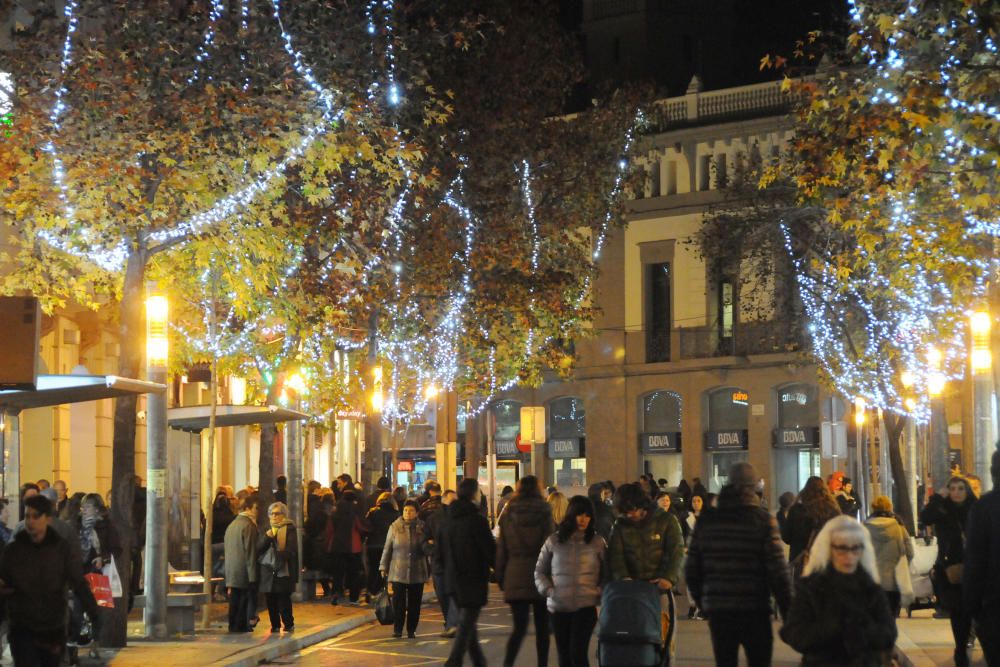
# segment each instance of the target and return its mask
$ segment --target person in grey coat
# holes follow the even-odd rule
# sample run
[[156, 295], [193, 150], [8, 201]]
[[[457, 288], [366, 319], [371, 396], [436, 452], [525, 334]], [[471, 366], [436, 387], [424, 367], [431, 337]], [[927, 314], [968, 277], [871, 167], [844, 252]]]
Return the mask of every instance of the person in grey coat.
[[550, 506], [542, 496], [538, 478], [530, 475], [518, 480], [517, 491], [506, 505], [498, 521], [499, 529], [495, 558], [497, 582], [504, 593], [504, 599], [510, 605], [513, 619], [513, 630], [507, 644], [504, 662], [505, 667], [513, 666], [527, 630], [529, 611], [533, 609], [535, 626], [535, 640], [538, 665], [548, 664], [549, 642], [549, 621], [544, 599], [534, 586], [534, 571], [540, 550], [545, 541], [555, 530]]
[[600, 603], [603, 583], [610, 577], [607, 562], [607, 546], [603, 538], [597, 534], [592, 500], [583, 496], [574, 496], [569, 502], [567, 512], [556, 533], [550, 536], [543, 545], [534, 570], [534, 580], [538, 591], [545, 598], [547, 607], [552, 616], [560, 667], [588, 667], [587, 653], [591, 635], [597, 621], [596, 607]]
[[299, 556], [297, 531], [294, 522], [289, 519], [287, 506], [281, 502], [274, 502], [268, 508], [269, 528], [257, 541], [257, 556], [260, 566], [259, 575], [259, 592], [265, 593], [272, 634], [278, 633], [283, 623], [286, 632], [292, 632], [294, 628], [291, 596], [299, 579]]
[[428, 556], [432, 548], [425, 524], [417, 518], [419, 509], [416, 501], [409, 500], [404, 503], [401, 517], [390, 525], [379, 568], [382, 575], [391, 583], [394, 614], [394, 637], [400, 638], [405, 620], [408, 638], [414, 638], [419, 619], [424, 584], [429, 578]]
[[241, 512], [225, 531], [224, 543], [225, 581], [230, 596], [229, 603], [228, 628], [230, 632], [251, 632], [256, 622], [256, 600], [258, 576], [256, 543], [258, 535], [256, 516], [258, 500], [256, 494], [245, 497], [241, 505]]

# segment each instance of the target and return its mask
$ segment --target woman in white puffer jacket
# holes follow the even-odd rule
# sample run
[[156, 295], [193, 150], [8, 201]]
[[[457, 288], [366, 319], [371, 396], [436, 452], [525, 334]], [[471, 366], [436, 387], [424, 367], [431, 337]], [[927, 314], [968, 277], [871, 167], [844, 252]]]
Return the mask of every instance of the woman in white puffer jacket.
[[535, 582], [539, 591], [546, 599], [546, 605], [551, 614], [560, 667], [588, 667], [587, 654], [591, 636], [597, 621], [597, 606], [600, 602], [602, 587], [608, 577], [607, 546], [603, 538], [595, 533], [593, 504], [586, 496], [574, 496], [569, 502], [565, 517], [554, 534], [547, 539], [542, 548], [535, 569]]

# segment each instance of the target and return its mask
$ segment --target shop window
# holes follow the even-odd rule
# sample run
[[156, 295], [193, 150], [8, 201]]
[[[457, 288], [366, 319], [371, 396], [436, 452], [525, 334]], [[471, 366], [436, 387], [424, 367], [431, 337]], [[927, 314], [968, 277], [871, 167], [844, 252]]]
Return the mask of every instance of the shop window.
[[567, 397], [553, 400], [549, 406], [549, 438], [578, 437], [585, 435], [585, 418], [584, 405], [582, 399], [575, 397]]
[[732, 387], [714, 390], [709, 396], [709, 431], [747, 430], [749, 408], [749, 395], [745, 390]]
[[734, 334], [735, 302], [735, 288], [734, 281], [728, 277], [722, 279], [719, 284], [718, 322], [720, 343], [723, 349], [728, 351], [731, 347]]
[[806, 384], [786, 385], [778, 390], [778, 426], [782, 429], [816, 427], [819, 423], [818, 389], [814, 386]]
[[644, 397], [642, 403], [642, 433], [658, 433], [681, 432], [681, 396], [673, 391], [662, 390], [653, 392]]

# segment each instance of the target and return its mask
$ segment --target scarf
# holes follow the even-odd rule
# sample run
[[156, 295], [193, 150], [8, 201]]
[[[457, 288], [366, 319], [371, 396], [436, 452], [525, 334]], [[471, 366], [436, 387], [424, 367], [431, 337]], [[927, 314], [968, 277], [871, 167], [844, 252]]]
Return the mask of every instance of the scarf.
[[81, 522], [80, 541], [82, 558], [84, 563], [89, 563], [91, 559], [90, 554], [92, 549], [99, 557], [101, 545], [95, 529], [96, 524], [99, 518], [98, 514], [94, 513], [89, 515], [85, 514], [81, 516]]
[[287, 531], [287, 527], [294, 523], [286, 517], [283, 517], [276, 522], [272, 518], [271, 523], [271, 529], [275, 535], [278, 551], [284, 551], [286, 547]]

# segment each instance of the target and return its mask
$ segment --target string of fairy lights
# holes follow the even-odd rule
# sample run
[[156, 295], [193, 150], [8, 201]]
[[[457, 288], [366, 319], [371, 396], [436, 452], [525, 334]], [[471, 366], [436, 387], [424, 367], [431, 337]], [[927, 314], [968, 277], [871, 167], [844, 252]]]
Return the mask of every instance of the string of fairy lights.
[[[426, 409], [428, 388], [452, 389], [460, 374], [462, 329], [472, 289], [472, 260], [479, 223], [465, 202], [464, 186], [460, 174], [441, 202], [461, 218], [464, 240], [461, 252], [455, 259], [463, 268], [443, 316], [431, 329], [430, 340], [413, 340], [392, 330], [379, 336], [379, 346], [391, 364], [383, 419], [411, 420]], [[203, 211], [148, 235], [155, 244], [193, 238], [228, 220], [242, 220], [244, 211], [302, 158], [319, 137], [342, 122], [346, 110], [337, 104], [338, 95], [320, 82], [284, 22], [281, 0], [271, 0], [271, 16], [280, 33], [282, 46], [296, 74], [317, 98], [323, 119], [302, 129], [296, 142], [271, 166], [247, 178], [246, 182]], [[242, 322], [238, 333], [219, 326], [213, 339], [207, 333], [214, 303], [201, 299], [203, 334], [197, 334], [178, 321], [172, 326], [196, 351], [221, 357], [238, 356], [253, 335], [285, 340], [275, 362], [260, 358], [245, 361], [247, 366], [269, 373], [293, 354], [309, 356], [309, 363], [327, 373], [336, 373], [329, 360], [329, 340], [340, 350], [360, 349], [367, 343], [345, 338], [329, 326], [302, 341], [298, 350], [280, 322], [266, 322], [262, 317]], [[44, 147], [52, 162], [52, 180], [58, 193], [64, 219], [80, 231], [73, 241], [47, 234], [42, 235], [54, 247], [81, 256], [110, 271], [119, 271], [129, 253], [124, 241], [109, 247], [77, 222], [64, 159], [57, 144], [67, 106], [66, 76], [73, 63], [73, 47], [78, 25], [79, 0], [68, 0], [64, 9], [67, 26], [59, 68], [60, 83], [56, 89], [50, 116], [53, 137]], [[383, 100], [391, 109], [405, 100], [398, 80], [393, 18], [395, 9], [393, 0], [369, 0], [366, 11], [373, 52], [381, 38], [385, 67], [383, 82], [375, 78], [370, 87], [369, 101]], [[386, 219], [387, 233], [365, 267], [365, 276], [392, 255], [396, 295], [401, 295], [404, 217], [410, 198], [410, 169], [399, 157], [406, 182], [389, 209]], [[213, 80], [208, 69], [225, 6], [222, 0], [211, 0], [208, 23], [194, 58], [195, 64], [187, 84]], [[536, 275], [540, 268], [540, 239], [530, 164], [524, 160], [521, 171], [522, 193], [531, 241], [531, 269]], [[613, 215], [609, 205], [619, 196], [636, 125], [628, 129], [617, 176], [608, 198], [609, 210], [598, 229], [591, 259], [597, 264]], [[489, 390], [479, 406], [464, 409], [463, 418], [480, 413], [499, 394], [518, 383], [516, 376], [502, 380], [496, 375], [496, 349], [492, 348], [487, 362]], [[396, 325], [421, 315], [417, 306], [396, 301], [387, 304], [389, 320]], [[416, 378], [415, 405], [406, 410], [399, 385], [403, 368], [411, 368]], [[302, 265], [302, 253], [295, 250], [272, 293], [280, 294]], [[249, 0], [239, 1], [239, 31], [247, 33], [251, 16]], [[523, 353], [527, 364], [537, 348], [534, 326], [528, 332]], [[236, 319], [236, 294], [228, 294], [230, 303], [221, 323]], [[396, 126], [395, 141], [401, 155], [405, 141]], [[233, 273], [238, 276], [246, 269], [237, 256]], [[588, 275], [579, 301], [587, 298], [591, 281]], [[211, 272], [199, 276], [206, 293]], [[426, 360], [416, 358], [416, 350], [429, 350]], [[247, 54], [242, 50], [238, 57], [246, 68]], [[249, 75], [244, 75], [243, 89], [250, 87]]]
[[[913, 416], [923, 422], [929, 417], [928, 387], [933, 377], [962, 378], [967, 351], [964, 338], [966, 305], [950, 290], [942, 266], [962, 267], [973, 275], [973, 286], [966, 298], [984, 298], [993, 266], [989, 258], [948, 253], [942, 238], [947, 218], [940, 222], [918, 193], [894, 187], [895, 175], [891, 164], [883, 174], [888, 192], [884, 214], [889, 239], [898, 245], [899, 262], [892, 282], [860, 244], [856, 251], [861, 265], [846, 282], [829, 263], [813, 262], [796, 254], [789, 229], [781, 224], [786, 249], [793, 259], [814, 349], [842, 395], [862, 397], [868, 405]], [[960, 98], [957, 86], [968, 54], [957, 48], [960, 34], [976, 34], [980, 47], [976, 67], [1000, 67], [996, 42], [984, 29], [974, 6], [945, 17], [944, 24], [934, 28], [931, 37], [943, 41], [946, 48], [917, 56], [935, 63], [943, 95], [955, 119], [954, 126], [915, 128], [916, 132], [941, 143], [937, 158], [943, 178], [927, 184], [928, 190], [942, 185], [967, 238], [990, 239], [1000, 235], [1000, 221], [995, 210], [982, 211], [975, 199], [967, 196], [965, 173], [969, 170], [995, 170], [998, 164], [978, 142], [995, 140], [1000, 114], [994, 103]], [[859, 49], [866, 64], [874, 71], [873, 84], [856, 77], [854, 84], [870, 86], [870, 105], [891, 105], [901, 113], [909, 111], [902, 103], [906, 86], [929, 78], [927, 72], [911, 66], [906, 54], [928, 36], [918, 4], [909, 1], [893, 17], [891, 28], [886, 25], [884, 15], [864, 3], [848, 0], [850, 15], [859, 36]], [[864, 335], [851, 337], [850, 348], [845, 333], [858, 325], [849, 313], [861, 313]], [[876, 136], [870, 137], [867, 158], [874, 158], [881, 147]], [[873, 46], [868, 37], [877, 32], [885, 38], [885, 48]], [[894, 381], [902, 372], [913, 384], [909, 387]], [[932, 343], [941, 358], [927, 354]], [[880, 295], [892, 294], [891, 308]], [[907, 288], [901, 288], [899, 276], [906, 276]]]

